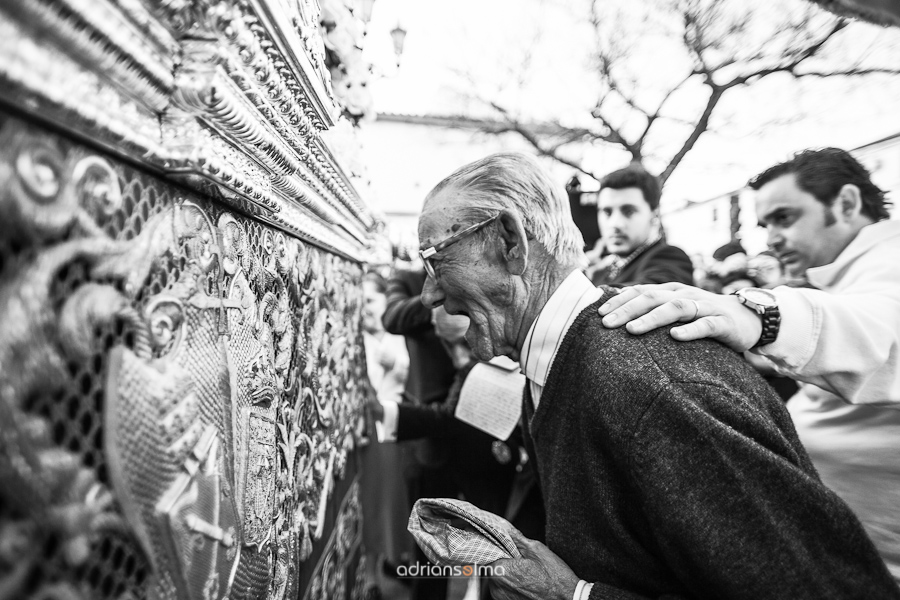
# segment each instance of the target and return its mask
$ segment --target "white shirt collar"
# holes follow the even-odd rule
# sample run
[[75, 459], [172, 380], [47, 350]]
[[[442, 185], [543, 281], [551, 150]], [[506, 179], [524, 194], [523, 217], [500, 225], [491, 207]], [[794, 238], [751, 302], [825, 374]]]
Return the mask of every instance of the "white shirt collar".
[[871, 250], [874, 246], [886, 240], [900, 235], [900, 222], [893, 220], [885, 220], [863, 227], [856, 236], [832, 263], [818, 267], [808, 269], [806, 274], [809, 282], [820, 289], [827, 290], [834, 285], [848, 266]]
[[520, 363], [524, 375], [531, 381], [543, 387], [557, 352], [567, 331], [578, 315], [589, 305], [603, 296], [603, 290], [596, 288], [584, 274], [577, 270], [569, 275], [553, 293], [532, 325], [526, 338], [520, 356]]

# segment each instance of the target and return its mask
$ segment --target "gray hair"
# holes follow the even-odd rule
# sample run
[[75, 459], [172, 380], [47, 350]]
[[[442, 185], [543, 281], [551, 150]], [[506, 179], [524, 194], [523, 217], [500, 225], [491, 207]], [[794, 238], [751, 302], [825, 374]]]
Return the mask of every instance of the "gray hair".
[[553, 184], [533, 157], [519, 153], [497, 153], [462, 167], [440, 182], [424, 199], [427, 203], [447, 192], [457, 190], [470, 201], [463, 211], [475, 221], [485, 219], [499, 210], [515, 207], [522, 217], [526, 232], [532, 235], [558, 263], [567, 264], [584, 264], [583, 237], [573, 220], [568, 202], [561, 193], [561, 188]]

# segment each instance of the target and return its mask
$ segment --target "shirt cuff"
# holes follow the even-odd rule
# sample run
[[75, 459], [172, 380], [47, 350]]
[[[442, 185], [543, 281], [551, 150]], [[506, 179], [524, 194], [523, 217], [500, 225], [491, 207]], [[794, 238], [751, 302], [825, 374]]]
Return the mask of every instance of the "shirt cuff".
[[398, 418], [399, 410], [397, 402], [389, 401], [380, 402], [384, 412], [383, 419], [375, 422], [376, 435], [379, 443], [390, 442], [396, 442], [397, 438]]
[[576, 586], [573, 596], [573, 600], [588, 600], [592, 589], [594, 584], [588, 582], [584, 580], [580, 580]]
[[584, 588], [582, 589], [582, 593], [581, 600], [589, 600], [590, 594], [594, 585], [593, 583], [587, 583], [586, 581]]
[[816, 310], [800, 290], [782, 286], [771, 291], [776, 297], [781, 317], [781, 322], [778, 336], [774, 342], [757, 348], [751, 351], [770, 359], [776, 366], [793, 371], [802, 368], [810, 359], [817, 343], [816, 318]]
[[574, 591], [572, 600], [581, 600], [582, 596], [582, 590], [586, 584], [586, 580], [579, 580]]

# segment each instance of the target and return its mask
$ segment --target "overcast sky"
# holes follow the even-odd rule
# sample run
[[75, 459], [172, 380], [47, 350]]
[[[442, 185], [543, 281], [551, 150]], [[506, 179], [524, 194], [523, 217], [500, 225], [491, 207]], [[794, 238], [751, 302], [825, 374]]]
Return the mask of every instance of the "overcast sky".
[[[492, 95], [539, 119], [567, 115], [576, 121], [596, 99], [587, 64], [591, 40], [590, 27], [570, 8], [578, 3], [548, 0], [376, 0], [364, 50], [381, 76], [371, 84], [377, 111], [418, 114], [478, 113], [484, 109], [464, 98], [465, 94]], [[701, 200], [741, 187], [748, 177], [802, 148], [828, 145], [852, 148], [900, 131], [900, 78], [871, 79], [869, 84], [814, 82], [798, 86], [776, 76], [749, 91], [737, 91], [721, 108], [726, 126], [705, 135], [668, 183], [664, 201]], [[900, 31], [853, 24], [854, 49], [869, 49], [873, 42], [900, 39]], [[618, 168], [627, 158], [613, 151], [593, 150], [578, 157], [599, 173]], [[400, 69], [395, 66], [389, 31], [399, 24], [408, 31]], [[646, 78], [664, 77], [673, 65], [662, 56], [647, 67]], [[514, 65], [529, 61], [529, 82], [521, 86]]]

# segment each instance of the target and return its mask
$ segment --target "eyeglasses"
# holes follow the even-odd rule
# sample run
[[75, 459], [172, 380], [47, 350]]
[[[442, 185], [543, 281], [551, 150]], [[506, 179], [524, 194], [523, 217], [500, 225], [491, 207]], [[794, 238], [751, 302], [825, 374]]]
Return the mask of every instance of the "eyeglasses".
[[436, 253], [449, 247], [466, 237], [476, 232], [490, 224], [499, 217], [499, 212], [498, 214], [458, 232], [455, 234], [435, 245], [419, 251], [419, 254], [423, 261], [427, 273], [432, 279], [437, 280], [433, 263], [431, 259]]

